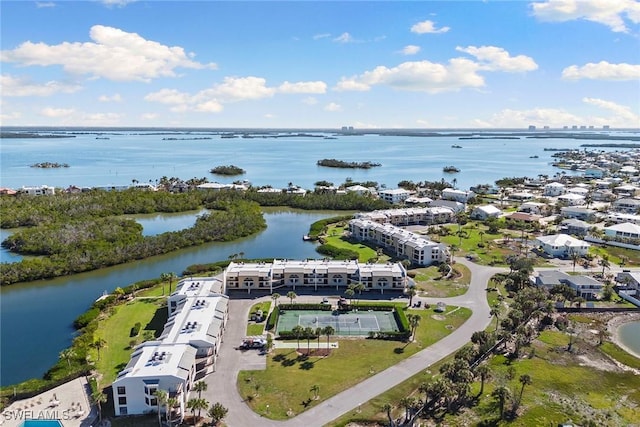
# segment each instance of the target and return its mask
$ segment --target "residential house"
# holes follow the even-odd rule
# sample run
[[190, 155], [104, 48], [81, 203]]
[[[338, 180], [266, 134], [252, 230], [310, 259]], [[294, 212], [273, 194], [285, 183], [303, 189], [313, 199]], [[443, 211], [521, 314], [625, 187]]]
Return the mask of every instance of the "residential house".
[[627, 222], [622, 223], [604, 227], [604, 234], [613, 240], [619, 241], [632, 240], [636, 240], [640, 239], [640, 225], [635, 224]]
[[498, 218], [503, 213], [500, 209], [493, 205], [483, 205], [479, 206], [475, 206], [470, 215], [471, 218], [479, 220], [485, 220], [489, 218]]
[[546, 196], [554, 197], [559, 196], [565, 193], [565, 188], [566, 188], [564, 184], [557, 182], [552, 182], [545, 185], [543, 191], [543, 195]]
[[523, 222], [528, 224], [532, 224], [537, 223], [539, 224], [542, 217], [539, 215], [532, 214], [521, 212], [514, 212], [504, 216], [506, 222], [508, 223], [519, 222]]
[[359, 195], [364, 195], [375, 194], [375, 189], [372, 190], [372, 189], [365, 187], [361, 185], [354, 185], [345, 188], [346, 191], [355, 193]]
[[543, 216], [548, 214], [551, 208], [547, 204], [538, 202], [525, 202], [520, 205], [517, 210], [520, 212], [528, 213]]
[[556, 234], [554, 235], [541, 236], [536, 238], [536, 244], [540, 246], [543, 251], [548, 255], [555, 258], [569, 258], [573, 253], [582, 256], [587, 255], [590, 245], [590, 244], [566, 234]]
[[640, 212], [640, 199], [630, 198], [622, 198], [615, 200], [612, 204], [612, 210], [619, 211], [617, 212], [622, 212], [634, 214]]
[[40, 186], [24, 186], [18, 190], [18, 193], [25, 194], [33, 196], [48, 195], [55, 195], [55, 187], [50, 187], [46, 185]]
[[592, 277], [579, 275], [571, 275], [561, 271], [555, 270], [542, 270], [532, 277], [533, 285], [540, 286], [549, 289], [559, 285], [567, 285], [576, 292], [576, 295], [588, 300], [596, 300], [598, 295], [602, 292], [604, 285]]
[[578, 219], [584, 221], [592, 221], [596, 220], [597, 210], [581, 207], [567, 206], [561, 208], [561, 214], [563, 218], [573, 218]]
[[606, 217], [606, 223], [613, 223], [618, 224], [627, 222], [635, 224], [640, 226], [640, 215], [624, 213], [613, 212], [609, 212]]
[[585, 204], [585, 197], [581, 195], [573, 193], [567, 193], [557, 197], [558, 202], [561, 202], [569, 206], [574, 206], [581, 205]]
[[465, 204], [456, 201], [439, 199], [431, 202], [429, 204], [430, 207], [436, 207], [447, 208], [451, 210], [455, 213], [464, 212], [465, 208]]
[[442, 191], [441, 196], [442, 200], [450, 200], [466, 204], [471, 199], [475, 197], [475, 193], [471, 191], [467, 191], [450, 188], [447, 188]]
[[388, 202], [392, 204], [399, 204], [404, 203], [407, 198], [411, 196], [412, 193], [408, 190], [401, 188], [394, 189], [384, 189], [379, 191], [378, 194], [381, 199]]
[[587, 235], [593, 226], [586, 222], [579, 219], [574, 218], [570, 218], [562, 221], [560, 225], [560, 231], [564, 234], [579, 236], [583, 237]]

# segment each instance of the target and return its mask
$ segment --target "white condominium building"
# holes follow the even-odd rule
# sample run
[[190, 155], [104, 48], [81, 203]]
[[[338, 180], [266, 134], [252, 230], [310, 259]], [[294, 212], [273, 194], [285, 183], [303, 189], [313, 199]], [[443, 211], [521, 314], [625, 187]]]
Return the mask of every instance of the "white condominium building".
[[354, 219], [349, 222], [349, 230], [353, 238], [362, 241], [370, 241], [391, 251], [397, 256], [406, 258], [416, 265], [427, 266], [436, 263], [446, 262], [449, 255], [447, 247], [440, 243], [436, 243], [424, 238], [420, 235], [391, 224], [382, 224], [366, 219]]
[[280, 287], [304, 288], [317, 290], [321, 288], [328, 289], [335, 288], [336, 290], [345, 289], [352, 284], [362, 283], [366, 290], [375, 290], [404, 289], [407, 285], [407, 276], [405, 268], [399, 263], [376, 264], [366, 263], [360, 263], [356, 260], [275, 260], [271, 263], [230, 263], [223, 275], [226, 288], [247, 290], [248, 294], [253, 290], [267, 290], [271, 292]]
[[190, 278], [181, 280], [169, 298], [169, 316], [162, 333], [155, 341], [148, 341], [136, 347], [127, 366], [119, 373], [112, 387], [116, 416], [125, 415], [153, 413], [164, 410], [158, 403], [154, 393], [158, 390], [166, 391], [171, 397], [176, 399], [177, 405], [170, 409], [170, 416], [175, 420], [181, 421], [184, 417], [186, 406], [193, 383], [215, 370], [216, 362], [228, 316], [228, 297], [219, 292], [223, 287], [223, 283], [216, 279], [208, 278]]

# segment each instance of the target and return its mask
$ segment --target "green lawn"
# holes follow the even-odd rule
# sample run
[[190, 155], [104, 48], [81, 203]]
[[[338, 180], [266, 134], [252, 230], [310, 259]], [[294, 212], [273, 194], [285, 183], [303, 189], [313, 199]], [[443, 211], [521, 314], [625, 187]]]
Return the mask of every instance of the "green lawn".
[[[287, 412], [290, 408], [293, 414], [297, 414], [338, 393], [358, 383], [372, 375], [393, 365], [441, 339], [463, 323], [471, 314], [469, 309], [448, 306], [447, 313], [436, 314], [431, 310], [408, 310], [407, 313], [420, 314], [422, 318], [414, 343], [361, 339], [345, 339], [339, 341], [339, 348], [332, 351], [331, 355], [325, 358], [302, 358], [292, 349], [280, 349], [268, 357], [267, 369], [263, 371], [241, 371], [238, 378], [238, 386], [241, 394], [254, 411], [269, 418], [276, 419], [288, 419]], [[311, 388], [314, 384], [319, 386], [319, 400], [314, 400]], [[300, 344], [303, 349], [305, 344], [303, 339]]]
[[377, 256], [376, 250], [368, 246], [361, 242], [352, 241], [343, 235], [347, 227], [332, 225], [328, 227], [327, 233], [323, 237], [327, 244], [331, 245], [338, 248], [356, 251], [359, 255], [359, 262], [367, 262], [369, 259], [378, 257]]
[[461, 264], [455, 264], [453, 268], [461, 274], [461, 276], [446, 280], [441, 278], [441, 274], [438, 270], [438, 266], [433, 266], [410, 270], [416, 273], [414, 279], [417, 287], [422, 295], [432, 297], [450, 297], [462, 295], [467, 291], [470, 283], [470, 272], [468, 268]]
[[[91, 358], [96, 361], [96, 368], [102, 375], [101, 386], [105, 387], [112, 383], [116, 376], [128, 363], [132, 350], [129, 343], [136, 338], [138, 343], [142, 342], [146, 330], [155, 335], [160, 333], [167, 318], [167, 311], [164, 299], [149, 299], [145, 298], [134, 300], [113, 308], [113, 315], [100, 322], [95, 335], [95, 339], [101, 338], [106, 342], [106, 346], [100, 350], [100, 360], [96, 349], [91, 349]], [[141, 325], [141, 329], [137, 337], [130, 337], [130, 331], [138, 321]]]
[[[246, 333], [247, 336], [263, 335], [267, 317], [272, 303], [271, 301], [265, 301], [253, 305], [250, 310], [248, 316], [248, 322]], [[261, 322], [255, 322], [250, 320], [252, 315], [257, 313], [261, 309], [265, 320]]]

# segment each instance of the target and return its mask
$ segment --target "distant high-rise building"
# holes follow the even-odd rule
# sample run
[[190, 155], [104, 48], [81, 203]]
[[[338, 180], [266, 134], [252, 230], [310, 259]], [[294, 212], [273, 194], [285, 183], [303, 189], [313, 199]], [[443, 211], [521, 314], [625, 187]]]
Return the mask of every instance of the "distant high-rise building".
[[530, 131], [534, 131], [536, 130], [536, 126], [534, 125], [529, 125], [528, 130]]
[[603, 130], [609, 130], [610, 128], [610, 126], [608, 125], [603, 125]]

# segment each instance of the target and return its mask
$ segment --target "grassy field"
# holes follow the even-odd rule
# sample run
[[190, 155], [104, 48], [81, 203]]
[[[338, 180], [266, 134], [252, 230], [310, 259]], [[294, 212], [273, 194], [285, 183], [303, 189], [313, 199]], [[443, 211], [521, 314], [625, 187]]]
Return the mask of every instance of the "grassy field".
[[[468, 309], [449, 306], [446, 313], [437, 314], [430, 310], [408, 310], [407, 313], [420, 314], [422, 318], [414, 343], [361, 339], [343, 339], [339, 341], [339, 348], [334, 350], [327, 358], [300, 357], [294, 349], [280, 349], [268, 357], [267, 369], [263, 371], [241, 371], [238, 378], [238, 386], [241, 394], [254, 411], [266, 417], [274, 419], [286, 419], [288, 410], [293, 414], [297, 414], [383, 370], [414, 354], [449, 334], [468, 319], [471, 313]], [[317, 401], [311, 389], [314, 385], [320, 387]]]
[[[373, 258], [377, 258], [377, 251], [361, 242], [352, 241], [345, 237], [344, 233], [347, 227], [333, 225], [328, 227], [327, 234], [322, 237], [326, 242], [326, 243], [335, 247], [339, 248], [352, 250], [358, 252], [359, 256], [358, 260], [361, 262], [366, 262]], [[389, 258], [383, 255], [380, 259], [381, 261], [385, 261]]]
[[417, 274], [414, 278], [416, 285], [421, 295], [431, 297], [452, 297], [464, 294], [468, 289], [471, 280], [469, 269], [465, 266], [457, 263], [453, 268], [462, 275], [451, 279], [441, 279], [442, 275], [438, 270], [438, 266], [433, 266], [410, 270]]
[[[519, 426], [526, 427], [553, 426], [569, 421], [581, 425], [622, 427], [636, 425], [640, 419], [640, 377], [627, 373], [598, 369], [584, 364], [584, 351], [596, 358], [599, 353], [597, 349], [585, 347], [578, 353], [567, 353], [568, 336], [559, 331], [544, 331], [533, 344], [534, 352], [530, 357], [511, 362], [502, 356], [495, 356], [490, 360], [491, 378], [486, 384], [482, 396], [478, 395], [480, 386], [478, 382], [472, 384], [471, 395], [478, 397], [475, 405], [455, 415], [447, 415], [439, 425], [452, 426]], [[422, 382], [430, 381], [437, 372], [439, 363], [375, 398], [358, 408], [332, 422], [328, 426], [343, 426], [356, 421], [376, 421], [385, 422], [386, 416], [382, 410], [383, 404], [390, 403], [395, 407], [394, 416], [400, 416], [403, 410], [398, 406], [401, 398], [412, 395], [418, 397], [417, 388]], [[523, 390], [522, 401], [515, 419], [507, 421], [499, 419], [496, 401], [489, 396], [496, 387], [506, 385], [517, 399], [522, 388], [519, 377], [524, 374], [530, 375], [532, 383]]]
[[[260, 303], [254, 304], [251, 308], [249, 312], [248, 318], [248, 322], [246, 333], [247, 337], [248, 336], [264, 335], [264, 328], [266, 324], [266, 320], [268, 314], [271, 306], [271, 301], [266, 301]], [[251, 316], [257, 313], [261, 309], [265, 320], [265, 321], [257, 322], [251, 321]]]
[[[116, 376], [126, 365], [130, 358], [132, 350], [129, 343], [136, 338], [138, 343], [143, 342], [143, 336], [147, 330], [155, 336], [160, 333], [167, 318], [167, 311], [164, 299], [136, 299], [114, 308], [113, 314], [100, 323], [94, 339], [103, 339], [106, 343], [105, 347], [100, 350], [99, 360], [97, 350], [93, 349], [91, 356], [96, 362], [96, 368], [102, 375], [101, 386], [106, 386], [112, 383]], [[141, 329], [137, 337], [130, 337], [130, 331], [138, 321], [141, 325]]]

